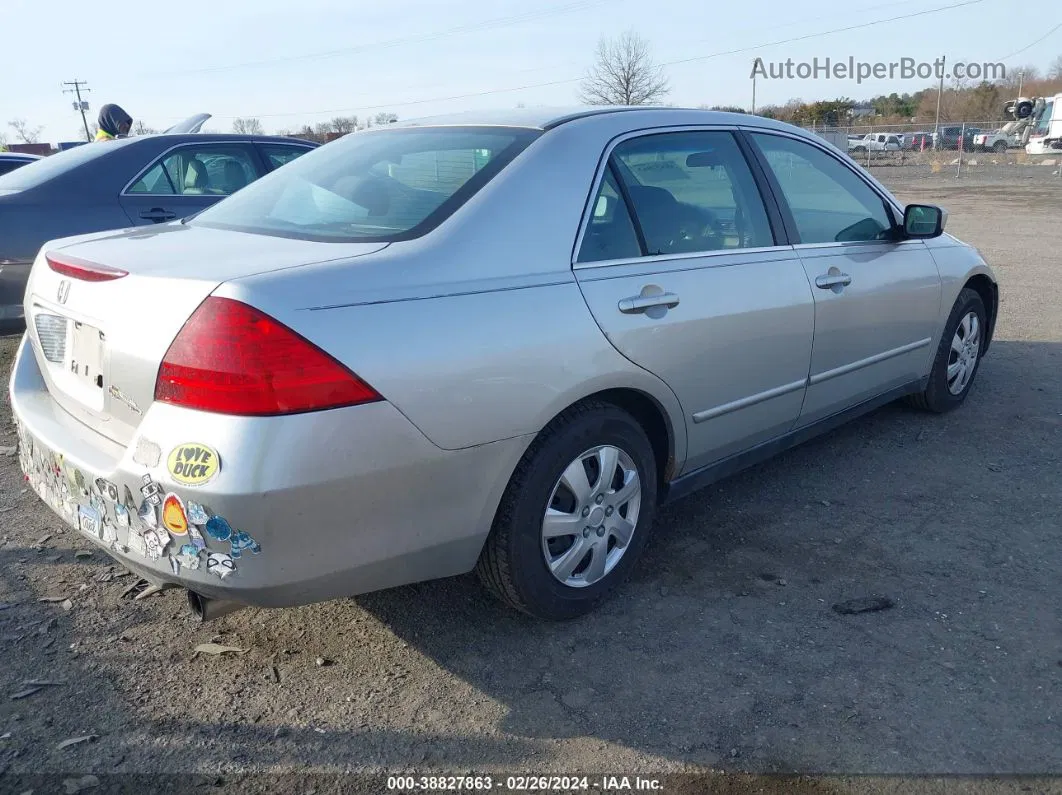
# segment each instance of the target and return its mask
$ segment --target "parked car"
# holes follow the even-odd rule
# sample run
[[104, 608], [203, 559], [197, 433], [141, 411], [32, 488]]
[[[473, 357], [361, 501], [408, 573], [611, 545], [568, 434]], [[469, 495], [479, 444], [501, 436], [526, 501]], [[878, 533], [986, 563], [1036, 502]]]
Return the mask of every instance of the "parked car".
[[972, 141], [974, 148], [978, 151], [992, 151], [998, 154], [1007, 152], [1009, 148], [1017, 148], [1021, 146], [1020, 134], [1009, 134], [1000, 129], [992, 131], [981, 132], [974, 135]]
[[903, 145], [900, 137], [895, 134], [873, 133], [866, 135], [862, 138], [849, 142], [849, 152], [856, 153], [898, 151], [902, 149]]
[[846, 155], [808, 131], [762, 117], [680, 109], [583, 109], [561, 114], [529, 109], [400, 123], [351, 135], [306, 155], [189, 219], [130, 231], [83, 235], [49, 242], [33, 264], [25, 301], [28, 329], [17, 353], [9, 388], [22, 466], [34, 491], [89, 541], [150, 581], [183, 586], [203, 619], [245, 604], [272, 607], [302, 604], [475, 570], [507, 604], [548, 620], [584, 614], [615, 588], [638, 562], [659, 506], [899, 397], [939, 413], [964, 403], [992, 337], [998, 306], [996, 278], [977, 251], [943, 232], [946, 214], [934, 205], [904, 205]]
[[0, 175], [6, 174], [16, 169], [34, 162], [41, 159], [41, 156], [37, 155], [0, 151]]
[[959, 125], [948, 125], [940, 128], [933, 138], [936, 149], [951, 150], [959, 150], [961, 140], [963, 151], [975, 151], [974, 137], [983, 131], [979, 128]]
[[30, 264], [45, 240], [69, 235], [165, 222], [197, 212], [316, 146], [310, 142], [280, 137], [188, 133], [139, 136], [69, 149], [39, 160], [0, 177], [0, 321], [19, 321], [22, 317], [22, 300]]
[[921, 131], [910, 133], [905, 135], [905, 148], [919, 151], [933, 149], [933, 138], [932, 133]]

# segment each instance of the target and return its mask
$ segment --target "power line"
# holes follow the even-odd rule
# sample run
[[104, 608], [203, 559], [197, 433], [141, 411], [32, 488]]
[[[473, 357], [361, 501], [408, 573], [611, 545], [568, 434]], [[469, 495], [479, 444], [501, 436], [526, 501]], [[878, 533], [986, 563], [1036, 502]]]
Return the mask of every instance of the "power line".
[[172, 75], [204, 74], [243, 68], [264, 66], [298, 61], [323, 59], [375, 50], [386, 49], [410, 43], [422, 43], [460, 34], [490, 30], [590, 8], [594, 6], [603, 4], [606, 0], [579, 0], [567, 4], [509, 16], [495, 18], [442, 30], [431, 33], [419, 34], [328, 51], [239, 63], [170, 73]]
[[[957, 8], [979, 4], [985, 0], [962, 0], [962, 1], [945, 6], [833, 29], [750, 46], [665, 62], [658, 65], [662, 66], [671, 66], [716, 58], [820, 37], [941, 12]], [[466, 93], [442, 97], [434, 97], [366, 107], [327, 109], [266, 114], [243, 114], [266, 118], [276, 118], [399, 108], [439, 102], [454, 101], [536, 88], [549, 87], [579, 82], [583, 77], [578, 77], [527, 84], [519, 86]]]
[[1008, 60], [1024, 52], [1045, 40], [1062, 27], [1062, 23], [1061, 22], [1044, 35], [1028, 45], [1002, 58], [996, 59], [1000, 62]]
[[83, 101], [81, 95], [82, 86], [85, 91], [90, 93], [91, 89], [87, 87], [87, 81], [74, 80], [65, 82], [61, 85], [73, 86], [73, 89], [64, 89], [63, 93], [68, 94], [75, 93], [77, 97], [76, 109], [81, 113], [85, 131], [86, 141], [91, 142], [91, 136], [85, 113], [88, 103]]

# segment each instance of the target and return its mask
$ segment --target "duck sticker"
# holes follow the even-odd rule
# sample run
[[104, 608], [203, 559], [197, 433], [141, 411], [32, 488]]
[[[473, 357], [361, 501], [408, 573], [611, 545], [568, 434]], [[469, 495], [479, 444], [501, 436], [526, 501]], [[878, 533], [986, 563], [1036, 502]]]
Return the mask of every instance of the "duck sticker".
[[191, 442], [178, 445], [170, 453], [167, 459], [167, 469], [173, 480], [179, 484], [187, 486], [201, 486], [213, 480], [220, 470], [220, 458], [214, 449], [204, 444]]
[[162, 525], [175, 536], [184, 536], [188, 534], [188, 523], [182, 502], [176, 494], [168, 493], [162, 504], [161, 516]]
[[210, 553], [207, 559], [206, 570], [222, 579], [235, 572], [236, 568], [235, 564], [229, 555], [222, 553]]

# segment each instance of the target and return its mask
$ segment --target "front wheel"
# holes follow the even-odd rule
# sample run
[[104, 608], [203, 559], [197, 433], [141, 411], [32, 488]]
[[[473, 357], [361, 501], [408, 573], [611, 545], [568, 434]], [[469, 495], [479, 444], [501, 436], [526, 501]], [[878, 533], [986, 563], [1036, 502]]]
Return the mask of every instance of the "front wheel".
[[995, 153], [1000, 154], [1006, 152], [1008, 148], [1007, 143], [1003, 141], [998, 141], [994, 143], [992, 148]]
[[587, 402], [566, 411], [550, 424], [525, 453], [507, 488], [476, 569], [486, 587], [512, 607], [547, 621], [570, 619], [589, 612], [625, 579], [645, 546], [655, 514], [657, 499], [657, 472], [652, 447], [643, 429], [630, 415], [609, 403]]
[[987, 331], [987, 314], [980, 294], [969, 288], [965, 288], [960, 293], [953, 307], [940, 342], [926, 389], [921, 393], [911, 396], [910, 402], [917, 407], [938, 413], [942, 413], [956, 408], [963, 403], [973, 383], [981, 358]]

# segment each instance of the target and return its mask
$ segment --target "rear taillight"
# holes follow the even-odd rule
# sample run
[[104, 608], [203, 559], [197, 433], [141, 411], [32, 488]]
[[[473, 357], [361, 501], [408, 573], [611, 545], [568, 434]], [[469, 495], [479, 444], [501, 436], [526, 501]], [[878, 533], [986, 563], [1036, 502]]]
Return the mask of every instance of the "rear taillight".
[[301, 413], [355, 405], [382, 400], [379, 394], [338, 361], [286, 326], [246, 304], [226, 298], [208, 297], [190, 317], [170, 346], [159, 369], [155, 390], [155, 400], [213, 413], [247, 416], [269, 416]]
[[100, 282], [118, 279], [128, 275], [127, 271], [93, 262], [69, 255], [48, 252], [44, 255], [48, 265], [51, 270], [64, 276], [84, 281], [95, 282]]

